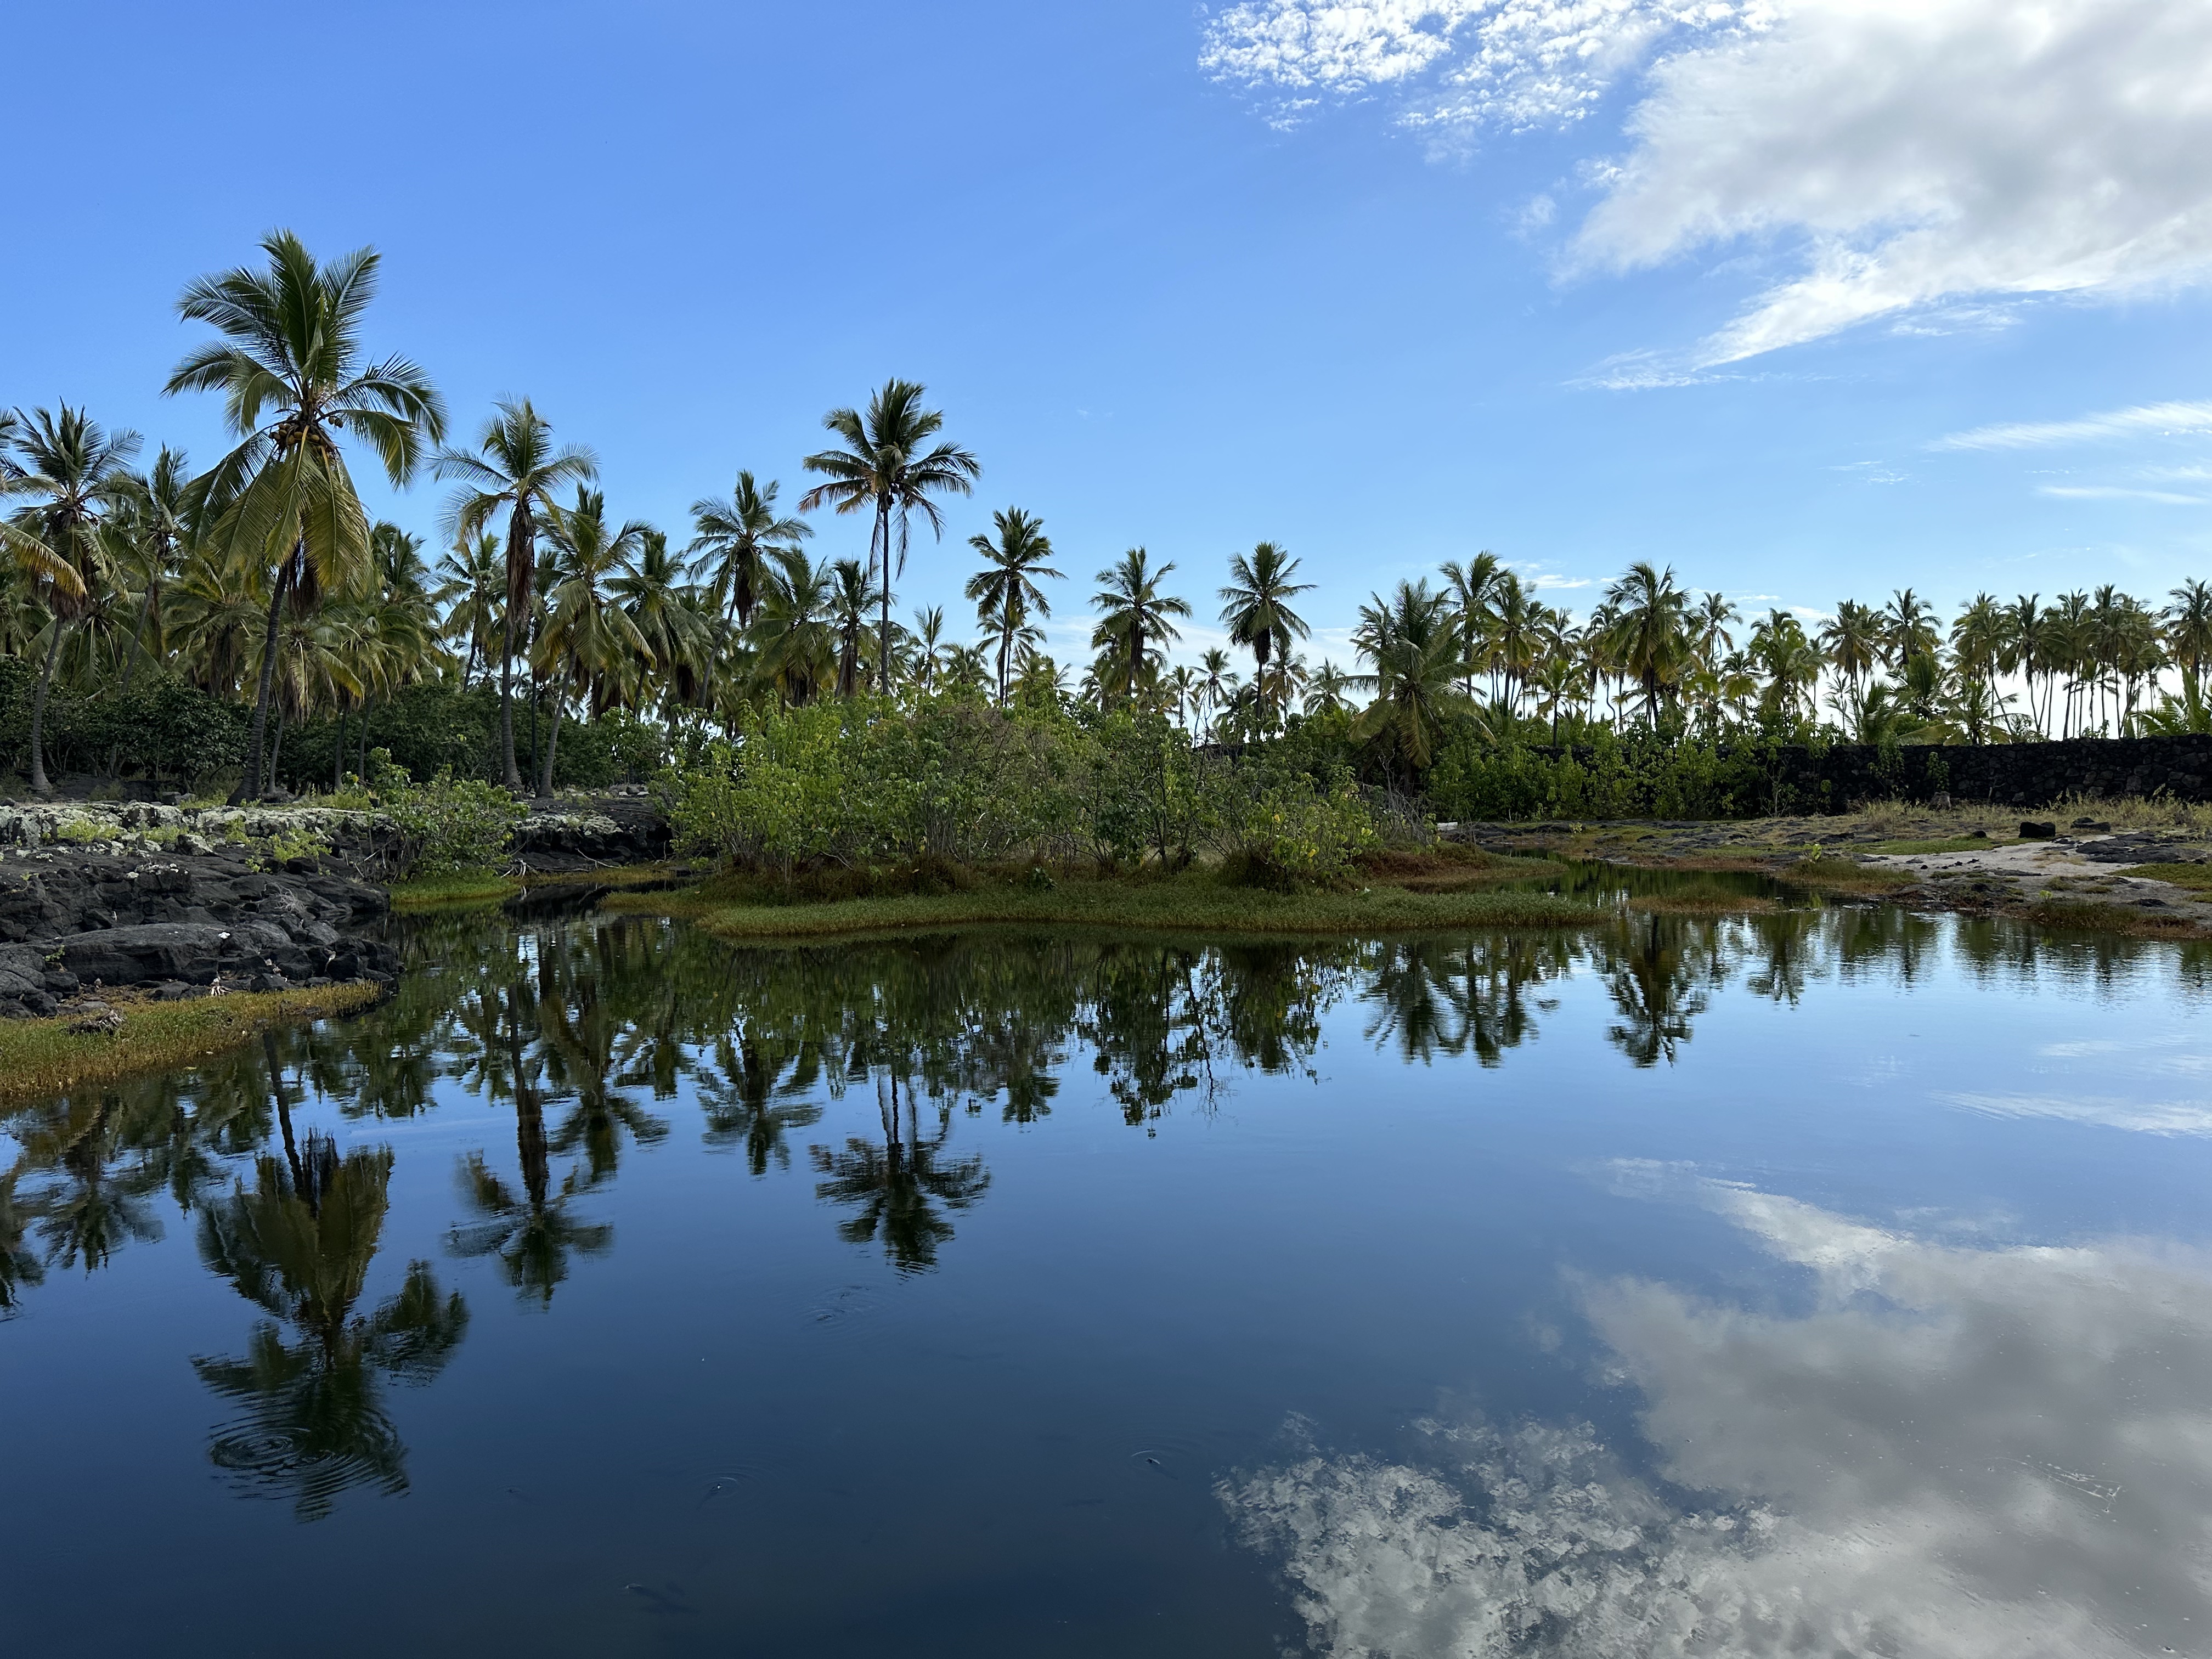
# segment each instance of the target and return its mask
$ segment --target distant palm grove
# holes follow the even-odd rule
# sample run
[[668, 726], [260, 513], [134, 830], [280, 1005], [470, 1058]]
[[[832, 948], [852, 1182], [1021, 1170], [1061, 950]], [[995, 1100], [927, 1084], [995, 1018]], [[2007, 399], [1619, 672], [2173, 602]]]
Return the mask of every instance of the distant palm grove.
[[[1079, 721], [1138, 715], [1164, 722], [1186, 745], [1265, 745], [1293, 735], [1373, 789], [1477, 810], [1497, 756], [1787, 743], [1968, 744], [2208, 730], [2202, 673], [2212, 650], [2212, 586], [2194, 580], [2154, 601], [2116, 591], [1976, 599], [1948, 619], [1910, 589], [1809, 619], [1781, 609], [1747, 617], [1720, 593], [1687, 592], [1671, 570], [1635, 563], [1577, 620], [1485, 551], [1363, 605], [1343, 663], [1315, 658], [1298, 557], [1271, 539], [1229, 555], [1213, 577], [1132, 549], [1090, 556], [1090, 659], [1056, 661], [1042, 631], [1077, 561], [1035, 514], [1007, 506], [964, 549], [972, 636], [937, 607], [901, 614], [895, 590], [912, 556], [940, 559], [945, 502], [974, 493], [983, 470], [915, 383], [896, 380], [825, 416], [827, 447], [799, 459], [798, 487], [744, 469], [672, 532], [611, 508], [595, 457], [525, 398], [500, 404], [462, 436], [426, 372], [402, 356], [378, 356], [365, 337], [379, 260], [367, 249], [325, 264], [282, 232], [264, 240], [262, 263], [192, 282], [177, 309], [211, 331], [168, 375], [167, 394], [219, 396], [234, 446], [204, 468], [64, 402], [0, 411], [6, 591], [0, 621], [0, 758], [36, 793], [65, 771], [262, 795], [278, 787], [341, 789], [379, 764], [443, 769], [539, 794], [692, 764], [787, 712], [841, 702], [884, 718], [943, 704]], [[353, 471], [369, 465], [398, 487], [430, 479], [447, 489], [434, 541], [366, 515]], [[815, 559], [807, 544], [825, 513], [866, 524], [866, 556]], [[1229, 646], [1173, 660], [1201, 607], [1217, 616]]]

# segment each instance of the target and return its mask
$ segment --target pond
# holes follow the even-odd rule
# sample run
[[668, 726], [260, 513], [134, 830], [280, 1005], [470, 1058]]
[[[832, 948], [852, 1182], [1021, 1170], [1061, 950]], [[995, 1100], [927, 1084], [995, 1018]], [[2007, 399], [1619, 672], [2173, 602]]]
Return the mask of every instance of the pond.
[[645, 918], [444, 921], [411, 929], [400, 994], [369, 1017], [279, 1036], [185, 1074], [15, 1109], [0, 1126], [0, 1368], [8, 1495], [0, 1521], [0, 1649], [19, 1654], [1079, 1655], [2203, 1654], [2212, 1651], [2212, 957], [2193, 946], [2075, 938], [1881, 908], [1801, 908], [1736, 917], [1630, 915], [1589, 932], [1286, 945], [988, 933], [749, 951]]

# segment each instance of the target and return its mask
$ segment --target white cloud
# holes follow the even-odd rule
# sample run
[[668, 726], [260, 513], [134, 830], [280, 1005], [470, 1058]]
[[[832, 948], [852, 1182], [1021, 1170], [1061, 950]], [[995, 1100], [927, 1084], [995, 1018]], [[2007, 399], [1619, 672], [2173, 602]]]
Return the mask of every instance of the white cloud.
[[2089, 485], [2074, 486], [2044, 485], [2037, 487], [2037, 494], [2048, 497], [2064, 499], [2096, 500], [2139, 500], [2160, 504], [2195, 506], [2209, 504], [2205, 497], [2165, 491], [2118, 486]]
[[1929, 446], [1936, 450], [1996, 450], [2064, 447], [2111, 440], [2147, 436], [2189, 436], [2212, 433], [2212, 401], [2169, 401], [2103, 412], [2069, 421], [1990, 425], [1948, 435]]
[[1641, 1392], [1649, 1474], [1585, 1425], [1423, 1424], [1427, 1448], [1406, 1462], [1306, 1450], [1285, 1466], [1225, 1481], [1218, 1492], [1252, 1541], [1278, 1552], [1316, 1651], [1331, 1656], [1489, 1656], [1540, 1650], [1606, 1658], [1881, 1652], [1925, 1659], [2203, 1653], [2212, 1605], [2202, 1564], [2212, 1548], [2212, 1418], [2200, 1382], [2212, 1364], [2212, 1283], [2198, 1267], [2109, 1249], [1957, 1248], [1869, 1226], [1788, 1199], [1653, 1167], [1640, 1172], [1650, 1196], [1686, 1198], [1715, 1210], [1813, 1282], [1809, 1309], [1791, 1313], [1715, 1304], [1666, 1285], [1631, 1279], [1590, 1288], [1583, 1305], [1620, 1380]]
[[[1795, 270], [1672, 366], [1676, 379], [1889, 316], [1917, 332], [2001, 325], [2011, 303], [2032, 295], [2111, 296], [2204, 278], [2212, 266], [2212, 7], [2195, 0], [1247, 0], [1209, 24], [1201, 63], [1218, 78], [1310, 97], [1390, 92], [1401, 125], [1432, 136], [1571, 123], [1596, 108], [1609, 88], [1641, 71], [1643, 96], [1626, 122], [1627, 153], [1585, 169], [1601, 198], [1568, 245], [1571, 269], [1627, 271], [1733, 243], [1777, 244]], [[1664, 363], [1616, 373], [1623, 386], [1672, 384]]]
[[1937, 1097], [1948, 1103], [1988, 1115], [2016, 1118], [2042, 1118], [2107, 1127], [2161, 1136], [2212, 1136], [2212, 1103], [2185, 1101], [2136, 1101], [2092, 1096], [2044, 1096], [1952, 1093]]

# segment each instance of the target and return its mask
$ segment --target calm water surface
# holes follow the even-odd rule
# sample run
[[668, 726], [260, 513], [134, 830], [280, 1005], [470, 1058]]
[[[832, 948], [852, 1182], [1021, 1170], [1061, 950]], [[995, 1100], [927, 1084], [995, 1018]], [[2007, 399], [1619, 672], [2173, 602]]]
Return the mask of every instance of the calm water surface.
[[33, 1106], [0, 1120], [0, 1651], [16, 1654], [1077, 1655], [2212, 1654], [2212, 959], [2186, 946], [2055, 939], [2003, 927], [1846, 908], [1717, 920], [1639, 917], [1585, 934], [1273, 946], [977, 934], [802, 950], [742, 951], [641, 919], [424, 927], [400, 997], [366, 1019], [282, 1036], [193, 1074]]

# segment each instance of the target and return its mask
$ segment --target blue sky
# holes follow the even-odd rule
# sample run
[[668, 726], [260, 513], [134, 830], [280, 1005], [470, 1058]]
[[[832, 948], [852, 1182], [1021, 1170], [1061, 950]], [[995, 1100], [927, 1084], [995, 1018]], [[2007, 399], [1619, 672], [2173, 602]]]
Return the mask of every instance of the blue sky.
[[[280, 224], [329, 254], [371, 242], [386, 258], [370, 344], [424, 363], [465, 433], [500, 394], [521, 393], [602, 458], [611, 508], [683, 532], [688, 504], [749, 466], [797, 495], [822, 413], [895, 374], [921, 380], [986, 470], [939, 549], [920, 543], [900, 599], [960, 611], [966, 537], [1010, 503], [1042, 514], [1068, 574], [1052, 644], [1066, 656], [1095, 570], [1133, 544], [1170, 560], [1206, 621], [1229, 555], [1267, 537], [1304, 557], [1318, 654], [1334, 653], [1369, 590], [1487, 547], [1580, 609], [1632, 558], [1671, 562], [1691, 586], [1815, 610], [1909, 583], [1939, 600], [2112, 583], [2152, 596], [2212, 562], [2212, 6], [2176, 0], [1379, 0], [1085, 3], [480, 5], [18, 5], [8, 15], [15, 229], [0, 274], [0, 403], [73, 402], [209, 459], [222, 437], [212, 399], [161, 400], [158, 383], [196, 335], [172, 311], [186, 279], [243, 260]], [[428, 483], [381, 507], [427, 532], [441, 495]], [[864, 528], [823, 522], [817, 550], [860, 551]]]

